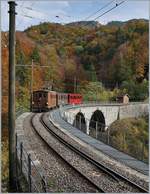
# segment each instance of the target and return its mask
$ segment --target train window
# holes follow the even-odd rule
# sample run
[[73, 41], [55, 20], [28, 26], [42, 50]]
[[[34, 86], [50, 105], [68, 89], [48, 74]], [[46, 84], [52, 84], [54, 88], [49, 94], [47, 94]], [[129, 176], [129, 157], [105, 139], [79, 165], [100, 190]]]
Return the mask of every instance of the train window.
[[44, 95], [45, 98], [47, 96], [45, 92]]

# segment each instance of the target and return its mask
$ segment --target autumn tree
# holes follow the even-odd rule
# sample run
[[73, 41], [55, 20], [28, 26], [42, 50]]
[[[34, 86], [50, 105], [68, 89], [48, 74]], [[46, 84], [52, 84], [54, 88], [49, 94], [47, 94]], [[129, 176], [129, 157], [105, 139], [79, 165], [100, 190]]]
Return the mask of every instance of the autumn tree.
[[31, 54], [30, 58], [34, 60], [34, 62], [40, 62], [40, 58], [39, 51], [37, 47], [36, 46], [33, 50], [32, 54]]

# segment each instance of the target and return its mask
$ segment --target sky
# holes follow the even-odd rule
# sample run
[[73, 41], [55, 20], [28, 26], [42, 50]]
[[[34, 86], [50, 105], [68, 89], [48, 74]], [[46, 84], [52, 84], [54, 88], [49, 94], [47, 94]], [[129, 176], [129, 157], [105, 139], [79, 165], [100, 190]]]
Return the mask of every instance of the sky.
[[[17, 13], [16, 18], [16, 30], [23, 30], [32, 25], [36, 25], [42, 22], [54, 22], [63, 24], [71, 22], [86, 20], [87, 17], [91, 15], [97, 11], [100, 10], [99, 12], [88, 19], [87, 20], [93, 20], [97, 17], [113, 7], [124, 0], [54, 0], [44, 1], [45, 0], [37, 1], [39, 0], [33, 1], [25, 1], [21, 0], [15, 2], [17, 3], [16, 10]], [[141, 18], [149, 19], [149, 0], [125, 0], [126, 1], [108, 13], [104, 15], [96, 20], [97, 21], [103, 24], [106, 24], [111, 21], [125, 21], [136, 18], [138, 19]], [[8, 10], [9, 10], [8, 4], [8, 0], [1, 0], [1, 31], [7, 31], [9, 26]], [[110, 4], [107, 6], [105, 5]]]

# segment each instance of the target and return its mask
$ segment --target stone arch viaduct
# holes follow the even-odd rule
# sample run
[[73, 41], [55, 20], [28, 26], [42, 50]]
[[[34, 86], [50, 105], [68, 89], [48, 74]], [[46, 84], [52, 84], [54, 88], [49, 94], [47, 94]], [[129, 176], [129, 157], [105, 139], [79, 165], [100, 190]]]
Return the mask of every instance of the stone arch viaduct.
[[[89, 130], [91, 126], [96, 127], [96, 122], [92, 122], [97, 120], [97, 123], [101, 123], [101, 129], [107, 130], [107, 127], [116, 120], [125, 118], [134, 117], [136, 118], [148, 114], [148, 104], [146, 103], [131, 103], [126, 105], [122, 104], [83, 104], [78, 106], [64, 107], [61, 109], [61, 113], [65, 120], [72, 125], [73, 125], [81, 129], [82, 127], [82, 131], [86, 133], [87, 134], [89, 134], [90, 130]], [[83, 125], [81, 126], [78, 125]]]

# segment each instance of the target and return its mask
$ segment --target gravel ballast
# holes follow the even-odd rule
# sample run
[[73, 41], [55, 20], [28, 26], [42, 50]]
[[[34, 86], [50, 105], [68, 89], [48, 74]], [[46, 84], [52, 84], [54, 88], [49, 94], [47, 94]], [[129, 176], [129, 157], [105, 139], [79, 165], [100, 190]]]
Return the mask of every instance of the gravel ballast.
[[[73, 152], [68, 150], [68, 148], [66, 148], [60, 144], [60, 142], [51, 136], [48, 131], [43, 128], [43, 130], [41, 125], [40, 128], [38, 123], [39, 115], [34, 118], [34, 124], [36, 128], [43, 138], [47, 141], [49, 145], [55, 149], [58, 153], [76, 168], [81, 172], [84, 174], [97, 185], [101, 188], [107, 192], [138, 192], [138, 189], [132, 187], [126, 183], [125, 183], [122, 181], [119, 182], [119, 183], [115, 181], [109, 176], [104, 173], [100, 172], [100, 170], [98, 169], [90, 163]], [[45, 116], [44, 120], [50, 124]], [[63, 136], [65, 136], [66, 142], [68, 137], [65, 135], [63, 133]], [[78, 149], [82, 149], [81, 147]], [[58, 129], [55, 129], [53, 130], [57, 130]], [[59, 133], [58, 131], [56, 132]]]
[[[41, 170], [42, 174], [46, 177], [48, 186], [47, 192], [62, 192], [67, 193], [78, 192], [88, 192], [92, 193], [99, 192], [97, 188], [63, 160], [62, 157], [73, 166], [95, 184], [107, 192], [113, 193], [115, 192], [119, 193], [128, 192], [138, 192], [138, 189], [132, 187], [123, 181], [117, 182], [111, 177], [107, 176], [96, 167], [82, 158], [77, 154], [73, 152], [63, 145], [51, 135], [39, 121], [41, 114], [37, 114], [34, 118], [34, 125], [36, 128], [36, 133], [30, 123], [31, 116], [34, 115], [28, 113], [25, 118], [22, 119], [20, 124], [20, 120], [18, 120], [17, 125], [17, 129], [21, 142], [23, 139], [25, 147], [29, 149], [29, 153], [34, 153], [34, 161]], [[49, 118], [53, 120], [50, 114], [52, 115], [53, 111], [44, 115], [44, 120], [47, 125], [52, 128], [53, 131], [64, 139], [69, 143], [78, 149], [82, 151], [98, 162], [100, 162], [118, 172], [129, 179], [147, 189], [148, 187], [148, 176], [145, 175], [113, 159], [101, 152], [95, 149], [88, 144], [79, 139], [76, 138], [69, 134], [62, 128], [55, 123], [58, 127], [52, 127], [52, 123], [50, 123]], [[37, 134], [37, 132], [43, 137], [49, 145], [49, 146], [45, 144], [43, 140]], [[24, 129], [22, 131], [22, 124]]]
[[[118, 172], [129, 179], [130, 180], [147, 189], [148, 189], [149, 181], [149, 177], [123, 164], [111, 158], [98, 150], [93, 148], [93, 147], [79, 139], [79, 138], [74, 137], [73, 134], [71, 134], [67, 131], [61, 127], [56, 123], [56, 127], [58, 127], [54, 129], [57, 134], [58, 134], [75, 147], [76, 147], [80, 150], [84, 151], [86, 153], [90, 156], [97, 161], [99, 161], [105, 165], [111, 168], [117, 172]], [[53, 112], [55, 112], [55, 110], [51, 112], [46, 114], [45, 114], [44, 118], [47, 125], [50, 125], [49, 119], [55, 124], [53, 121]]]
[[[60, 158], [61, 157], [52, 150], [54, 149], [50, 149], [50, 147], [45, 144], [33, 129], [30, 124], [31, 115], [25, 119], [24, 124], [24, 130], [26, 138], [27, 139], [29, 143], [31, 148], [35, 154], [39, 162], [42, 169], [43, 173], [46, 177], [48, 186], [48, 192], [89, 192], [94, 193], [99, 191], [95, 188], [86, 180], [82, 177], [64, 161]], [[37, 124], [39, 129], [43, 130], [43, 128], [38, 121]], [[48, 140], [51, 141], [54, 146], [56, 142], [52, 142], [52, 138]]]

